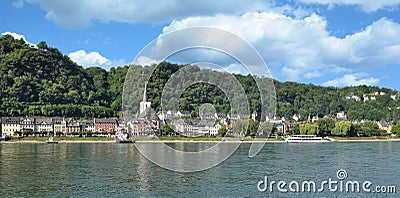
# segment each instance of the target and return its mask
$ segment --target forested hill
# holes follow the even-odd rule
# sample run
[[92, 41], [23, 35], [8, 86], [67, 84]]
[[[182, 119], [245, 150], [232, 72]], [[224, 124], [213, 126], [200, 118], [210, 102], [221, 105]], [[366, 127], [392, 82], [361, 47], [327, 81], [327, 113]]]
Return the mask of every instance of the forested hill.
[[[47, 46], [44, 41], [35, 46], [30, 46], [22, 40], [16, 40], [6, 34], [0, 38], [0, 99], [1, 103], [0, 116], [19, 116], [32, 115], [82, 117], [91, 117], [118, 116], [121, 109], [121, 95], [125, 78], [128, 71], [128, 66], [113, 68], [107, 71], [99, 67], [84, 68], [71, 61], [68, 56], [62, 55], [58, 49]], [[367, 86], [363, 86], [340, 88], [324, 87], [307, 84], [301, 84], [293, 82], [283, 82], [274, 81], [277, 97], [277, 116], [290, 118], [295, 114], [300, 115], [301, 120], [307, 119], [309, 115], [314, 116], [320, 116], [337, 113], [344, 110], [348, 115], [349, 119], [356, 120], [366, 119], [373, 120], [398, 120], [400, 116], [400, 99], [392, 100], [391, 96], [399, 94], [396, 90]], [[192, 116], [197, 116], [198, 104], [206, 102], [213, 103], [218, 112], [229, 113], [230, 109], [227, 97], [215, 86], [199, 83], [187, 88], [180, 99], [180, 110], [192, 112]], [[161, 90], [172, 74], [184, 66], [163, 62], [158, 65], [148, 85], [148, 96], [154, 109], [159, 110]], [[259, 111], [259, 95], [252, 76], [235, 75], [247, 93], [250, 104], [251, 111]], [[135, 66], [132, 75], [140, 76], [143, 72], [150, 70], [154, 65], [150, 67], [143, 67]], [[216, 74], [216, 71], [202, 70], [202, 73], [211, 77]], [[196, 65], [189, 68], [198, 71], [200, 70]], [[365, 97], [370, 100], [364, 102]]]

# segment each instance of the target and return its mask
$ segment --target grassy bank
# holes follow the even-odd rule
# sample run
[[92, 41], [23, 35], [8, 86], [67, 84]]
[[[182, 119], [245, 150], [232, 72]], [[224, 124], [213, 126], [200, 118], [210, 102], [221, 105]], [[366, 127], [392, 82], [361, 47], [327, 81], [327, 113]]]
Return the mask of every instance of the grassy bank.
[[384, 136], [380, 136], [364, 137], [332, 137], [334, 136], [330, 137], [333, 138], [339, 141], [371, 141], [375, 140], [377, 141], [382, 140], [380, 141], [389, 140], [400, 140], [400, 137]]

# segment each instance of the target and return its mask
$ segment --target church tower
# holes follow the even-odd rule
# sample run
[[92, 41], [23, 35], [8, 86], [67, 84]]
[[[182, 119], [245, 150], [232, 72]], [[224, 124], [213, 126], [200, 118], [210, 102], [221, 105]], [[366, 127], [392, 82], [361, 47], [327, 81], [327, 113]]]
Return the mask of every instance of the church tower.
[[139, 114], [141, 114], [146, 111], [147, 108], [151, 108], [151, 102], [147, 102], [147, 83], [145, 83], [144, 91], [143, 95], [143, 99], [141, 103], [140, 101], [140, 110]]

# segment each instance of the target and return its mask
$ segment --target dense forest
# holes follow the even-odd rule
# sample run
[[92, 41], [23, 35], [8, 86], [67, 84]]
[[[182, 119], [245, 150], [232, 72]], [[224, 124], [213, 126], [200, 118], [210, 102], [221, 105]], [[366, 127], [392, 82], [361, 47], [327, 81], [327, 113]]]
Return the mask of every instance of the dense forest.
[[[134, 66], [130, 71], [128, 66], [112, 68], [108, 71], [99, 67], [84, 68], [71, 61], [68, 56], [63, 55], [58, 49], [47, 46], [46, 42], [41, 42], [35, 46], [31, 46], [22, 40], [17, 40], [7, 34], [0, 38], [0, 99], [1, 103], [0, 116], [19, 116], [32, 115], [82, 117], [100, 117], [121, 116], [122, 94], [126, 75], [137, 76], [138, 81], [143, 73], [154, 70], [147, 87], [148, 98], [155, 110], [159, 110], [162, 90], [171, 76], [183, 67], [211, 78], [219, 78], [221, 72], [206, 70], [201, 70], [196, 66], [179, 65], [166, 62], [146, 67]], [[290, 118], [295, 114], [299, 116], [301, 120], [305, 120], [310, 116], [317, 116], [332, 115], [344, 110], [350, 120], [359, 120], [363, 119], [374, 120], [397, 121], [400, 117], [400, 99], [395, 100], [391, 99], [391, 95], [397, 95], [398, 91], [389, 89], [369, 86], [361, 86], [340, 88], [316, 86], [311, 84], [301, 84], [293, 82], [279, 82], [274, 79], [277, 103], [276, 116]], [[198, 116], [198, 108], [205, 102], [214, 104], [216, 112], [231, 113], [228, 97], [218, 87], [205, 83], [198, 83], [187, 87], [178, 102], [180, 111], [189, 111], [193, 117]], [[246, 92], [249, 103], [250, 111], [260, 111], [260, 96], [253, 77], [234, 74]], [[375, 100], [364, 101], [364, 96], [375, 97]], [[138, 88], [137, 94], [141, 96], [143, 87]], [[358, 96], [360, 101], [345, 97]]]

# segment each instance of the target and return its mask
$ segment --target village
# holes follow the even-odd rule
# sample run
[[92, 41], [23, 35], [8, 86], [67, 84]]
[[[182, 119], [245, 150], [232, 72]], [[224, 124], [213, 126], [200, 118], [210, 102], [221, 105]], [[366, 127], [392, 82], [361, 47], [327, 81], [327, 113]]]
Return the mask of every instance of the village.
[[[172, 111], [173, 110], [155, 112], [151, 107], [151, 102], [147, 102], [146, 88], [142, 100], [139, 105], [139, 111], [135, 117], [125, 118], [105, 118], [79, 119], [59, 117], [26, 116], [24, 117], [1, 117], [0, 131], [0, 135], [3, 139], [8, 137], [45, 136], [53, 135], [62, 136], [84, 136], [113, 137], [117, 134], [128, 133], [131, 137], [176, 135], [189, 137], [208, 136], [217, 136], [220, 129], [225, 126], [228, 135], [237, 135], [244, 131], [234, 131], [235, 125], [239, 120], [250, 120], [257, 121], [257, 111], [249, 115], [226, 114], [215, 112], [200, 111], [199, 118], [191, 118], [190, 112]], [[281, 135], [291, 135], [295, 133], [294, 128], [296, 124], [305, 123], [314, 123], [321, 119], [330, 119], [336, 122], [343, 121], [347, 121], [353, 124], [361, 124], [365, 122], [364, 120], [359, 121], [349, 120], [345, 112], [339, 112], [335, 115], [326, 115], [321, 118], [317, 116], [313, 116], [309, 115], [307, 119], [302, 119], [300, 115], [295, 114], [290, 118], [283, 117], [279, 118], [275, 117], [271, 118], [267, 117], [261, 118], [262, 123], [266, 122], [274, 126], [272, 136]], [[379, 121], [373, 121], [378, 125], [380, 130], [386, 131], [387, 135], [391, 134], [393, 122]], [[164, 133], [163, 126], [167, 124], [173, 128], [174, 132], [173, 134]], [[346, 99], [354, 99], [354, 96]], [[376, 94], [382, 95], [381, 92]]]

